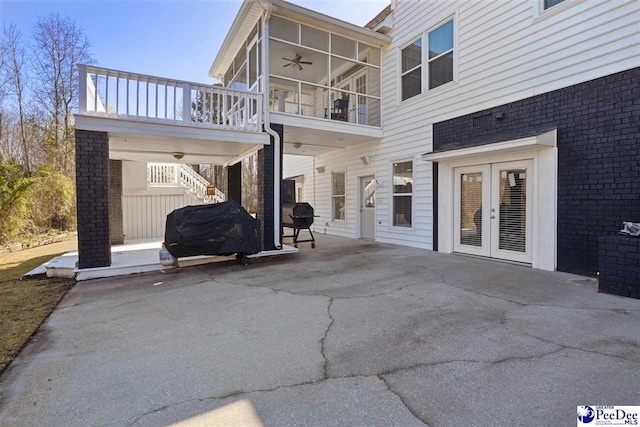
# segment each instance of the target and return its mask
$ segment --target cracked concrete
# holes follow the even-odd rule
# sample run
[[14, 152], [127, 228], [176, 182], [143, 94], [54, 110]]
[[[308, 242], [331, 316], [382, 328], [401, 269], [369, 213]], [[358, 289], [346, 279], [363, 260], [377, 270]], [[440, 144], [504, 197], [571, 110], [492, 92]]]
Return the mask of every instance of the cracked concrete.
[[0, 425], [157, 425], [161, 424], [216, 425], [561, 425], [573, 423], [575, 406], [583, 404], [640, 404], [640, 301], [596, 293], [595, 282], [572, 275], [539, 271], [519, 266], [396, 246], [320, 236], [317, 249], [303, 248], [299, 255], [261, 260], [247, 267], [224, 264], [188, 268], [179, 274], [150, 274], [80, 283], [70, 292], [0, 381]]

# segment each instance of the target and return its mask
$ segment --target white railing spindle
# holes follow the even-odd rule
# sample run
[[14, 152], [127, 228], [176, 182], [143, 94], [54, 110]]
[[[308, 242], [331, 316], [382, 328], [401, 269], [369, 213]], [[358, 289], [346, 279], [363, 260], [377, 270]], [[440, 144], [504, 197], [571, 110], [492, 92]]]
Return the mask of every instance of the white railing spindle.
[[[79, 65], [79, 114], [138, 121], [157, 122], [177, 125], [259, 132], [262, 130], [262, 94], [258, 93], [154, 77], [84, 65]], [[182, 119], [178, 118], [179, 105], [177, 95], [179, 86], [182, 91]], [[115, 98], [109, 95], [110, 78], [115, 78]], [[104, 94], [99, 93], [100, 79], [104, 80]], [[121, 95], [120, 78], [126, 86]], [[191, 105], [201, 99], [194, 112]], [[150, 94], [150, 84], [155, 86], [154, 94]], [[151, 98], [155, 95], [154, 106], [150, 105]], [[168, 100], [172, 87], [173, 99]], [[144, 96], [140, 91], [144, 83]], [[135, 90], [131, 89], [131, 84], [136, 84]], [[145, 102], [145, 107], [141, 108], [140, 102]]]

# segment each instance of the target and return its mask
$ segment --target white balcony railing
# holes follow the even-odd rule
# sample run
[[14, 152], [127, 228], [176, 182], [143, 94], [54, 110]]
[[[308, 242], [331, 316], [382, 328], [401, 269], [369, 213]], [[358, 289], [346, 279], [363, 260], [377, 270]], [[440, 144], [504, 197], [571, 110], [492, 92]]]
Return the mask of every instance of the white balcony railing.
[[214, 195], [207, 195], [207, 188], [210, 184], [209, 182], [190, 167], [183, 164], [153, 163], [148, 163], [147, 180], [150, 187], [182, 187], [199, 199], [206, 203], [218, 203], [224, 201], [226, 197], [217, 187]]
[[195, 127], [262, 132], [262, 94], [210, 85], [194, 83], [89, 66], [79, 65], [79, 114], [84, 115], [147, 122], [151, 122]]

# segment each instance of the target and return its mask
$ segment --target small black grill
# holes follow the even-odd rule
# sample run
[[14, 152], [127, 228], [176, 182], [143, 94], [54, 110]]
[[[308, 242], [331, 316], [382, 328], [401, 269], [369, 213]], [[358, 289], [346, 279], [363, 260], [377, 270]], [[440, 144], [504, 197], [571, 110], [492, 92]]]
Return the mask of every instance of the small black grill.
[[[294, 246], [298, 248], [298, 243], [311, 242], [312, 248], [315, 248], [315, 240], [312, 232], [310, 228], [314, 221], [314, 209], [309, 203], [282, 203], [282, 227], [293, 228], [293, 234], [285, 237], [293, 237]], [[303, 240], [299, 239], [300, 230], [308, 230], [311, 239]]]

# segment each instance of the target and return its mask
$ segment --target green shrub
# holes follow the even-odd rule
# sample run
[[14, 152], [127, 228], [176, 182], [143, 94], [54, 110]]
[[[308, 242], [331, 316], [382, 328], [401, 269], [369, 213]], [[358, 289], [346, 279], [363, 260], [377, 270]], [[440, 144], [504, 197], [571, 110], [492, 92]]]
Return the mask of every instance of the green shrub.
[[76, 223], [75, 187], [72, 179], [60, 173], [52, 173], [46, 170], [40, 172], [28, 190], [26, 204], [26, 218], [30, 233], [35, 234], [49, 233], [53, 230], [70, 230], [75, 229]]
[[26, 217], [27, 207], [27, 195], [34, 182], [32, 178], [25, 178], [21, 166], [14, 162], [4, 163], [0, 158], [0, 210], [3, 218], [0, 222], [0, 244], [10, 243], [14, 238], [24, 231], [27, 225]]

